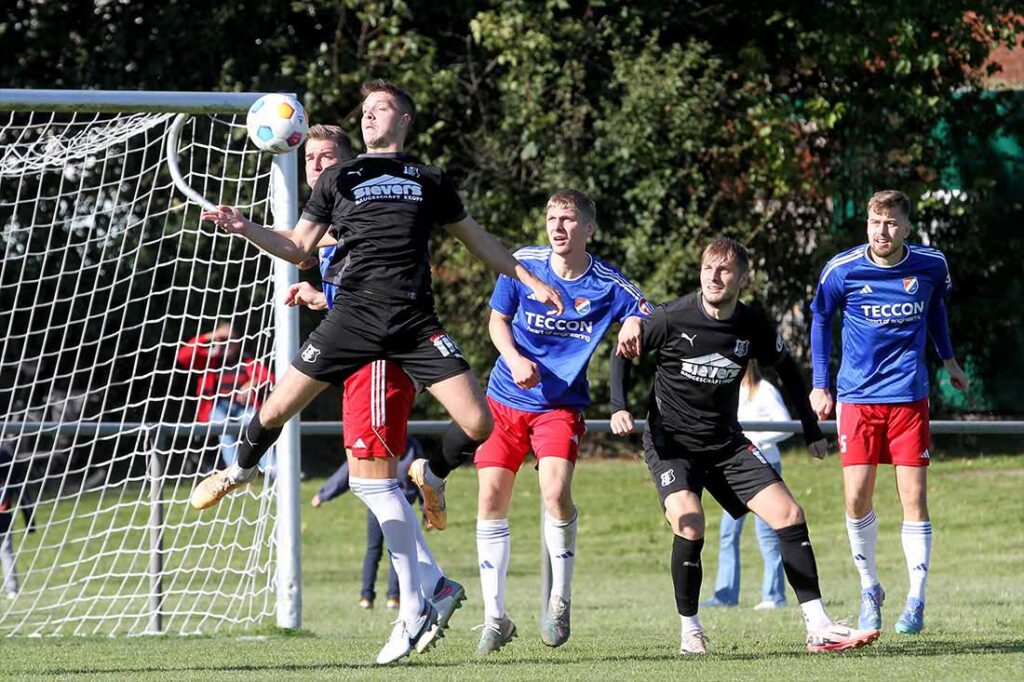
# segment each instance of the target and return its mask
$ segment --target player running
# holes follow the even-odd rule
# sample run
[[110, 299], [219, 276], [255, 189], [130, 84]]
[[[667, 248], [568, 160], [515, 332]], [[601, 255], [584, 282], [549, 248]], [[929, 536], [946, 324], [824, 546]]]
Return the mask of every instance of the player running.
[[[927, 468], [929, 460], [928, 370], [925, 363], [926, 337], [930, 335], [956, 389], [965, 390], [969, 382], [954, 356], [944, 301], [952, 286], [945, 256], [937, 249], [904, 243], [910, 231], [910, 201], [902, 192], [889, 190], [876, 193], [868, 203], [867, 242], [833, 257], [822, 271], [812, 306], [814, 316], [811, 329], [813, 385], [809, 400], [820, 418], [825, 419], [836, 406], [848, 536], [862, 588], [859, 628], [881, 628], [881, 609], [885, 596], [876, 569], [877, 522], [872, 503], [878, 463], [893, 464], [903, 513], [902, 541], [910, 582], [905, 608], [894, 626], [898, 633], [918, 634], [924, 626], [925, 587], [929, 569], [932, 529], [927, 504]], [[828, 387], [832, 318], [838, 309], [842, 317], [842, 361], [837, 380], [838, 406]]]
[[[615, 322], [645, 315], [650, 309], [640, 290], [618, 270], [589, 254], [586, 244], [597, 228], [595, 203], [582, 192], [568, 188], [551, 195], [546, 207], [546, 228], [550, 246], [521, 248], [514, 255], [540, 279], [554, 284], [563, 299], [573, 303], [563, 315], [553, 315], [519, 282], [501, 274], [490, 300], [489, 334], [500, 355], [488, 380], [487, 399], [495, 419], [495, 430], [474, 456], [479, 478], [477, 547], [486, 617], [477, 651], [482, 655], [498, 650], [517, 633], [505, 609], [505, 585], [510, 556], [509, 508], [517, 473], [531, 448], [537, 458], [541, 492], [545, 504], [544, 537], [551, 563], [552, 581], [550, 601], [540, 629], [543, 643], [554, 648], [567, 642], [570, 634], [571, 583], [575, 559], [578, 512], [572, 501], [571, 484], [580, 443], [585, 431], [583, 411], [590, 403], [587, 369], [590, 358], [607, 330]], [[629, 411], [619, 411], [612, 419], [632, 423]]]
[[643, 437], [644, 455], [674, 535], [670, 567], [681, 624], [680, 654], [704, 654], [709, 644], [697, 615], [702, 573], [700, 556], [704, 541], [704, 513], [700, 496], [705, 487], [733, 518], [752, 511], [777, 532], [786, 576], [800, 603], [807, 630], [807, 649], [812, 652], [847, 650], [869, 644], [880, 636], [876, 629], [856, 630], [830, 620], [822, 603], [815, 558], [803, 512], [780, 477], [743, 433], [737, 417], [740, 384], [746, 362], [753, 357], [763, 366], [775, 366], [786, 391], [796, 399], [799, 416], [811, 454], [820, 458], [826, 454], [826, 443], [805, 393], [806, 388], [797, 366], [771, 323], [760, 313], [738, 301], [740, 292], [749, 280], [749, 259], [746, 249], [734, 240], [722, 237], [711, 242], [701, 254], [700, 290], [656, 308], [646, 321], [625, 323], [622, 334], [635, 324], [642, 326], [641, 347], [620, 342], [618, 352], [631, 357], [642, 351], [656, 354], [657, 367], [648, 407], [647, 428]]

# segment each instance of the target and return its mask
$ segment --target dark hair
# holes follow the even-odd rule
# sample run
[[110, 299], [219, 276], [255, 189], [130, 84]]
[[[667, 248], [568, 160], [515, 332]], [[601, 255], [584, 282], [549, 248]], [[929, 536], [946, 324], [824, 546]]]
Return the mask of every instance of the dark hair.
[[903, 192], [896, 190], [884, 190], [875, 193], [870, 199], [868, 203], [868, 211], [886, 209], [890, 210], [894, 208], [898, 209], [902, 212], [903, 216], [909, 219], [911, 210], [911, 204], [909, 199]]
[[348, 135], [340, 126], [327, 124], [315, 124], [309, 128], [307, 140], [326, 140], [333, 141], [339, 149], [342, 161], [348, 160], [354, 157], [353, 151], [350, 139]]
[[591, 221], [596, 223], [596, 206], [594, 201], [586, 194], [578, 190], [569, 188], [557, 190], [549, 199], [548, 205], [555, 204], [575, 210], [577, 216], [585, 221]]
[[392, 82], [384, 79], [376, 79], [376, 80], [364, 82], [361, 87], [361, 94], [364, 99], [374, 92], [385, 92], [392, 96], [397, 104], [397, 108], [403, 113], [409, 114], [411, 121], [415, 119], [416, 111], [415, 105], [410, 95]]
[[702, 265], [707, 259], [712, 258], [724, 260], [733, 259], [736, 264], [741, 267], [744, 272], [748, 271], [750, 266], [749, 254], [745, 246], [734, 239], [727, 237], [721, 236], [716, 238], [706, 246], [702, 254], [701, 261]]

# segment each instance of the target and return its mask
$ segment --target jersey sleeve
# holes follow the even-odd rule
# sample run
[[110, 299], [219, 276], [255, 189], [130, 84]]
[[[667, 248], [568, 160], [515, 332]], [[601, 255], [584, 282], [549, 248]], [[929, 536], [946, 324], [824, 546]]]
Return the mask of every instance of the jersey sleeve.
[[333, 211], [337, 197], [336, 182], [337, 174], [325, 172], [319, 177], [305, 206], [301, 215], [302, 219], [321, 224], [331, 224]]
[[645, 351], [659, 349], [665, 345], [668, 339], [668, 322], [666, 310], [664, 306], [657, 306], [643, 322], [642, 341], [642, 349]]
[[501, 273], [497, 279], [489, 304], [491, 308], [498, 312], [512, 317], [516, 312], [518, 308], [519, 299], [516, 283], [513, 279]]
[[438, 225], [446, 225], [458, 222], [468, 215], [454, 185], [446, 173], [442, 172], [439, 179], [437, 191], [437, 198], [436, 221]]
[[755, 329], [753, 335], [754, 347], [754, 356], [762, 366], [775, 366], [784, 358], [788, 356], [788, 350], [784, 341], [774, 325], [762, 313], [754, 311]]
[[622, 323], [627, 318], [632, 316], [641, 317], [646, 317], [653, 311], [653, 306], [648, 302], [643, 293], [632, 281], [622, 276], [621, 286], [617, 287], [617, 320]]
[[811, 304], [812, 318], [810, 332], [812, 375], [812, 387], [817, 388], [829, 388], [829, 362], [831, 350], [831, 329], [833, 316], [842, 302], [842, 279], [839, 273], [833, 271], [827, 264], [820, 278], [816, 292]]
[[950, 333], [945, 305], [945, 300], [951, 290], [951, 279], [947, 263], [943, 259], [941, 267], [937, 268], [936, 281], [929, 305], [926, 322], [928, 332], [941, 359], [948, 360], [955, 356]]

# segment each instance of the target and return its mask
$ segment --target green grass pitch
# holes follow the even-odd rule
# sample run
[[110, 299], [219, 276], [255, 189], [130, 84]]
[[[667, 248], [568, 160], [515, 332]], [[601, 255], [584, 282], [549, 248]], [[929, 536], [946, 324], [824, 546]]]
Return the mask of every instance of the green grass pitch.
[[[475, 656], [476, 633], [469, 628], [482, 622], [474, 535], [476, 486], [472, 469], [455, 472], [449, 488], [450, 528], [427, 536], [448, 575], [465, 583], [470, 599], [455, 615], [447, 637], [426, 655], [415, 655], [385, 670], [372, 663], [389, 630], [393, 613], [379, 607], [369, 612], [357, 608], [365, 519], [363, 507], [350, 494], [315, 510], [307, 505], [320, 480], [303, 484], [304, 630], [298, 635], [269, 634], [265, 637], [0, 638], [0, 679], [204, 680], [209, 679], [526, 679], [738, 679], [864, 680], [1022, 679], [1024, 668], [1024, 461], [1013, 457], [934, 461], [930, 475], [931, 511], [935, 532], [925, 633], [911, 638], [892, 631], [908, 582], [899, 537], [900, 516], [891, 468], [880, 471], [876, 504], [880, 524], [879, 569], [888, 594], [882, 638], [874, 647], [844, 654], [810, 655], [803, 648], [803, 628], [797, 606], [774, 612], [755, 612], [751, 608], [759, 599], [761, 565], [752, 525], [744, 532], [742, 605], [734, 609], [701, 611], [714, 653], [702, 658], [678, 656], [678, 624], [667, 566], [672, 541], [645, 468], [639, 460], [586, 460], [578, 467], [575, 486], [581, 517], [570, 642], [554, 651], [539, 641], [539, 503], [536, 476], [530, 465], [523, 468], [512, 508], [512, 557], [507, 604], [521, 636], [504, 650], [483, 660]], [[843, 519], [839, 465], [834, 458], [820, 463], [794, 450], [784, 457], [784, 477], [807, 513], [828, 609], [835, 618], [855, 617], [859, 587], [850, 556]], [[707, 496], [709, 542], [704, 553], [706, 599], [714, 581], [719, 510]], [[383, 570], [377, 591], [385, 590]]]

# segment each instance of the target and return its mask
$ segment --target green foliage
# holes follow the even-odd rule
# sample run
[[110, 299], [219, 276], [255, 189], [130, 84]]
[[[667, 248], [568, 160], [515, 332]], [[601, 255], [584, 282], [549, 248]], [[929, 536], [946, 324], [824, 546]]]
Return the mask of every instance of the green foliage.
[[[1008, 373], [1000, 363], [1008, 354], [1022, 357], [1019, 265], [1024, 245], [1016, 234], [1024, 209], [1021, 156], [994, 148], [995, 140], [1024, 140], [1024, 107], [1008, 93], [990, 97], [980, 92], [979, 70], [994, 46], [1019, 43], [1022, 26], [1004, 2], [881, 0], [841, 3], [578, 2], [567, 0], [460, 0], [438, 4], [380, 0], [275, 0], [211, 6], [204, 2], [44, 3], [16, 0], [0, 23], [9, 58], [0, 69], [9, 86], [178, 89], [295, 90], [303, 94], [313, 120], [337, 121], [357, 132], [361, 81], [370, 77], [390, 77], [414, 93], [420, 113], [410, 151], [447, 169], [460, 185], [470, 212], [511, 246], [543, 242], [542, 210], [546, 197], [559, 186], [575, 185], [596, 197], [601, 227], [592, 249], [639, 282], [654, 301], [665, 301], [696, 286], [695, 264], [703, 241], [717, 233], [731, 234], [750, 246], [757, 267], [752, 295], [774, 315], [783, 316], [792, 347], [806, 359], [807, 306], [818, 272], [830, 254], [863, 240], [864, 203], [875, 189], [900, 187], [918, 202], [916, 236], [948, 252], [958, 291], [950, 308], [954, 339], [990, 384], [993, 395], [956, 408], [1016, 410], [1023, 367]], [[434, 244], [437, 298], [442, 317], [478, 371], [495, 358], [484, 331], [492, 275], [444, 234]], [[597, 402], [606, 399], [604, 357], [598, 357], [593, 374]], [[957, 201], [938, 200], [937, 190], [961, 190]]]

